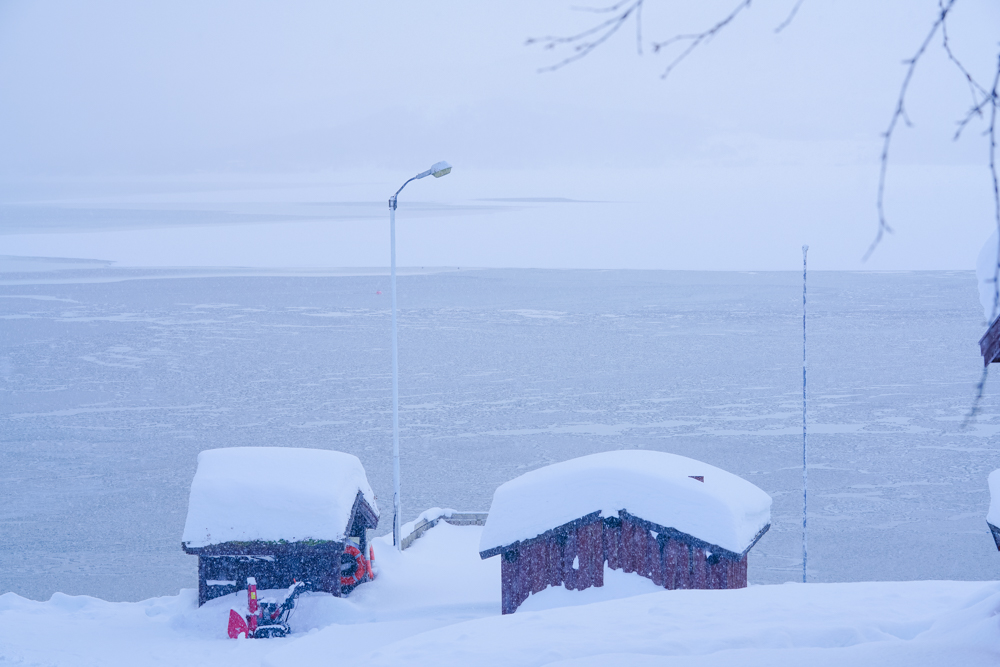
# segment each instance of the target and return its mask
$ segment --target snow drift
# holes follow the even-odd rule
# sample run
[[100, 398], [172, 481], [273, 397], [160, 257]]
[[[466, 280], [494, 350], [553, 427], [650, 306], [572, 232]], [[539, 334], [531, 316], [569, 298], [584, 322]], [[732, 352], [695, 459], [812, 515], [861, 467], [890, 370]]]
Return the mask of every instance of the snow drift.
[[338, 658], [360, 665], [496, 666], [587, 665], [685, 665], [914, 667], [952, 665], [992, 667], [1000, 663], [1000, 583], [927, 581], [757, 586], [736, 590], [654, 590], [646, 579], [616, 572], [600, 587], [577, 592], [553, 587], [532, 596], [535, 611], [500, 616], [498, 559], [482, 561], [476, 551], [482, 529], [440, 523], [402, 554], [394, 549], [388, 536], [374, 540], [380, 577], [347, 599], [313, 592], [302, 596], [291, 620], [292, 635], [274, 640], [231, 640], [225, 635], [229, 608], [244, 609], [245, 591], [214, 600], [199, 608], [195, 591], [138, 602], [111, 603], [85, 596], [53, 595], [49, 601], [37, 602], [9, 593], [0, 596], [0, 664], [99, 667], [168, 664], [190, 667], [292, 667], [336, 663]]

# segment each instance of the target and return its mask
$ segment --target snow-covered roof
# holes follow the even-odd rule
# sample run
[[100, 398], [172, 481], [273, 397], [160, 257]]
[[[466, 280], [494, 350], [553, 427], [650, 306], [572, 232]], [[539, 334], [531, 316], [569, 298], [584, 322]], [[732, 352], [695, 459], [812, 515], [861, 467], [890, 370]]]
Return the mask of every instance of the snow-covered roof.
[[330, 450], [272, 447], [237, 447], [202, 451], [199, 455], [197, 471], [192, 482], [187, 517], [182, 540], [188, 547], [196, 548], [233, 541], [265, 541], [340, 540], [344, 537], [359, 490], [377, 515], [375, 498], [360, 460], [356, 456]]
[[[770, 520], [771, 497], [751, 483], [722, 469], [682, 456], [648, 450], [625, 450], [594, 454], [536, 469], [502, 485], [496, 490], [480, 543], [480, 551], [484, 552], [535, 537], [549, 530], [599, 510], [605, 517], [616, 516], [621, 509], [647, 521], [688, 534], [698, 539], [736, 553], [744, 552]], [[703, 475], [703, 483], [691, 477]]]
[[1000, 529], [1000, 469], [992, 472], [988, 477], [988, 481], [991, 498], [990, 507], [987, 516], [987, 522]]
[[985, 319], [990, 323], [1000, 312], [1000, 308], [994, 313], [994, 303], [997, 293], [997, 285], [995, 279], [998, 261], [997, 255], [998, 251], [998, 233], [994, 231], [982, 248], [977, 258], [976, 271], [980, 300], [984, 313]]

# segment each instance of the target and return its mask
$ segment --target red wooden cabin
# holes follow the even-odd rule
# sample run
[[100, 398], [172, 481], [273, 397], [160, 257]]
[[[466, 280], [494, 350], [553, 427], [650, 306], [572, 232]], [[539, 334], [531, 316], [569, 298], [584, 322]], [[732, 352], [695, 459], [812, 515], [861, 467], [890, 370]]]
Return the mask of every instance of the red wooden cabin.
[[[747, 587], [747, 553], [769, 528], [770, 498], [750, 483], [714, 467], [682, 457], [656, 452], [609, 452], [549, 466], [507, 483], [496, 492], [481, 545], [494, 543], [480, 552], [481, 559], [501, 555], [502, 614], [513, 613], [529, 596], [554, 585], [577, 591], [604, 584], [604, 566], [645, 577], [667, 589], [722, 589]], [[534, 515], [587, 503], [604, 507], [534, 534], [509, 542], [496, 543], [496, 536], [517, 534], [513, 524], [518, 514], [531, 509], [531, 502], [523, 502], [536, 486], [550, 486], [560, 481], [567, 487], [547, 489], [545, 495], [554, 498], [547, 507], [537, 506]], [[697, 524], [713, 517], [724, 523], [733, 509], [738, 514], [741, 499], [746, 503], [748, 521], [738, 522], [743, 534], [734, 544], [730, 531], [705, 529]], [[609, 497], [638, 506], [635, 514], [626, 507], [606, 508]], [[685, 532], [663, 522], [672, 517], [693, 532]], [[729, 504], [716, 502], [735, 483], [737, 493], [728, 493]], [[725, 537], [727, 547], [698, 536]], [[705, 483], [714, 479], [717, 487], [712, 494]], [[490, 536], [490, 521], [500, 525]], [[655, 521], [638, 514], [646, 509]], [[654, 507], [659, 502], [676, 507]], [[537, 524], [526, 532], [537, 531]], [[696, 471], [701, 475], [681, 474]]]

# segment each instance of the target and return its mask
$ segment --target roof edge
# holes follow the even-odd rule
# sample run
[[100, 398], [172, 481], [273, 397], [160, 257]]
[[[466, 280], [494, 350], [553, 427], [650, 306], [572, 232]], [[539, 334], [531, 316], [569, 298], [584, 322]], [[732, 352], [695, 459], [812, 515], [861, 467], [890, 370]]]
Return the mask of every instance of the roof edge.
[[[667, 527], [643, 519], [630, 513], [623, 509], [618, 512], [617, 520], [629, 520], [646, 529], [692, 545], [697, 548], [706, 549], [730, 560], [741, 560], [756, 544], [770, 528], [770, 522], [761, 528], [742, 552], [735, 552], [715, 544], [700, 539], [671, 527]], [[546, 539], [553, 535], [600, 520], [615, 519], [615, 517], [600, 517], [601, 510], [598, 510], [577, 519], [548, 530], [534, 537], [480, 551], [479, 556], [484, 560], [500, 554], [512, 549], [530, 545], [535, 542]]]
[[290, 542], [257, 540], [253, 541], [232, 541], [196, 547], [192, 547], [188, 542], [181, 542], [182, 550], [189, 555], [206, 556], [231, 556], [248, 555], [267, 556], [284, 555], [292, 553], [336, 551], [342, 550], [343, 539], [338, 540], [305, 540]]
[[375, 529], [378, 524], [379, 516], [365, 498], [363, 492], [359, 489], [347, 522], [343, 529], [343, 535], [336, 539], [316, 539], [310, 538], [294, 541], [282, 540], [249, 540], [245, 541], [233, 540], [208, 544], [198, 547], [192, 547], [190, 542], [181, 542], [183, 552], [193, 555], [234, 555], [246, 553], [252, 553], [264, 555], [276, 555], [304, 549], [320, 549], [327, 544], [341, 544], [357, 519], [361, 519], [366, 528]]
[[487, 559], [500, 554], [515, 547], [526, 546], [540, 540], [547, 539], [549, 536], [564, 532], [570, 529], [596, 522], [602, 520], [601, 515], [601, 509], [584, 516], [548, 530], [534, 537], [523, 540], [519, 540], [507, 545], [503, 545], [491, 548], [480, 552], [481, 559]]

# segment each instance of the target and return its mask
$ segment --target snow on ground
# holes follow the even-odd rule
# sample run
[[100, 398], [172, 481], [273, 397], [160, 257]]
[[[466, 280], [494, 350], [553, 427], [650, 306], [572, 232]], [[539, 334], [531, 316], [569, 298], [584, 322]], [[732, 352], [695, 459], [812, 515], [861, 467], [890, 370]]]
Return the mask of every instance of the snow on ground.
[[557, 463], [533, 470], [503, 484], [496, 489], [479, 549], [485, 551], [535, 537], [546, 531], [597, 511], [616, 518], [622, 510], [665, 527], [670, 527], [738, 554], [746, 550], [762, 529], [770, 523], [771, 497], [752, 483], [709, 464], [676, 454], [644, 450], [623, 450], [602, 452]]
[[518, 607], [518, 612], [540, 611], [554, 608], [585, 605], [626, 597], [662, 592], [662, 587], [656, 585], [649, 579], [609, 568], [605, 562], [604, 571], [604, 585], [600, 587], [592, 587], [581, 591], [569, 590], [563, 587], [550, 587], [539, 593], [531, 596]]
[[400, 555], [384, 537], [374, 540], [379, 578], [343, 599], [316, 593], [303, 595], [290, 620], [294, 634], [279, 640], [232, 640], [225, 637], [228, 609], [245, 606], [245, 593], [218, 598], [197, 609], [194, 590], [139, 602], [112, 603], [89, 597], [57, 594], [45, 602], [31, 601], [11, 593], [0, 596], [0, 664], [89, 666], [148, 665], [299, 667], [347, 660], [366, 665], [606, 665], [610, 664], [761, 665], [996, 665], [1000, 659], [1000, 583], [932, 581], [758, 586], [732, 591], [663, 591], [637, 576], [617, 572], [606, 578], [605, 588], [578, 592], [550, 588], [533, 596], [512, 616], [499, 615], [499, 560], [481, 561], [477, 552], [481, 529], [440, 523]]
[[202, 451], [198, 456], [198, 467], [192, 483], [186, 522], [182, 541], [190, 547], [200, 547], [232, 541], [266, 541], [339, 540], [344, 537], [358, 493], [362, 493], [369, 505], [378, 513], [375, 498], [360, 460], [354, 455], [326, 450], [283, 447], [234, 447]]

